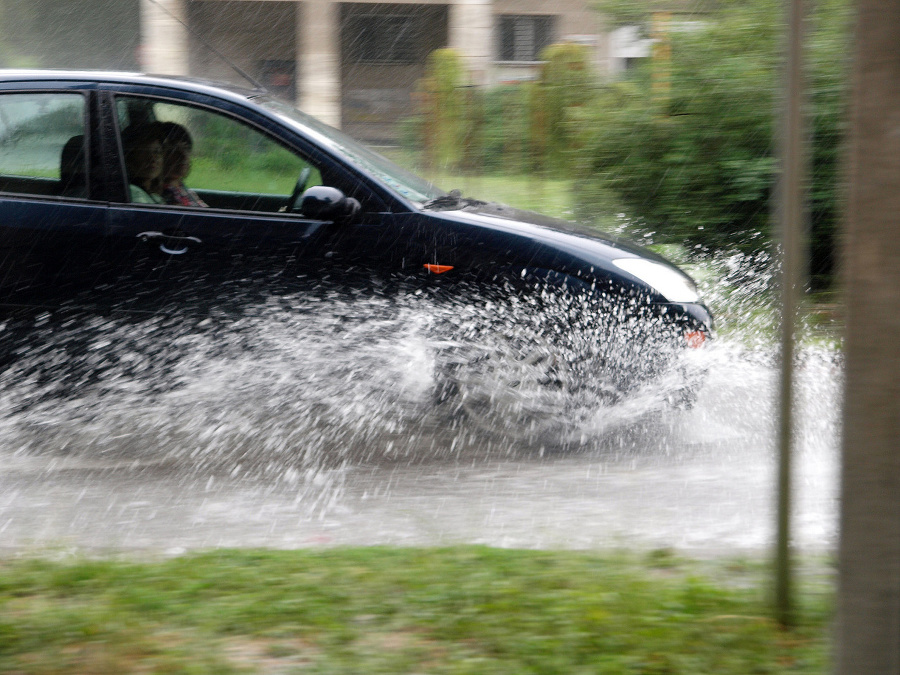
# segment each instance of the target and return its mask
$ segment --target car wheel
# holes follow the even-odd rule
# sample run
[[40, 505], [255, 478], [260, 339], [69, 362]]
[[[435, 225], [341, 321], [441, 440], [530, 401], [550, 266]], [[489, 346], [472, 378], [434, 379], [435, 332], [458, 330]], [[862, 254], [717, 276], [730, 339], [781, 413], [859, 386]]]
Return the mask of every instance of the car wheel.
[[518, 439], [542, 438], [562, 428], [568, 381], [568, 365], [558, 356], [536, 347], [521, 348], [508, 343], [488, 349], [455, 371], [454, 381], [458, 394], [459, 405], [469, 422], [480, 430]]
[[436, 387], [436, 401], [443, 406], [448, 406], [460, 415], [460, 424], [492, 439], [550, 446], [562, 446], [581, 436], [585, 420], [601, 408], [614, 405], [619, 401], [621, 393], [615, 384], [598, 373], [587, 382], [584, 377], [584, 364], [576, 363], [570, 354], [546, 341], [524, 343], [511, 339], [494, 341], [492, 345], [470, 345], [456, 350], [440, 367]]

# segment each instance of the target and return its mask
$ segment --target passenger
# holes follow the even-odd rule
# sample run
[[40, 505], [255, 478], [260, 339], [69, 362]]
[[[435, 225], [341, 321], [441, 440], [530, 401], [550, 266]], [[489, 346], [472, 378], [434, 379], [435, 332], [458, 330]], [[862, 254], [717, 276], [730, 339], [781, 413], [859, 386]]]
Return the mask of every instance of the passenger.
[[131, 126], [122, 131], [122, 142], [129, 183], [130, 199], [132, 203], [155, 204], [165, 203], [160, 194], [163, 154], [159, 124], [151, 123]]
[[173, 122], [165, 122], [159, 124], [162, 131], [163, 149], [164, 154], [163, 169], [161, 180], [161, 195], [166, 204], [178, 204], [188, 206], [207, 206], [194, 191], [186, 187], [183, 181], [191, 171], [191, 155], [193, 144], [190, 134], [184, 126]]
[[85, 167], [84, 135], [77, 135], [69, 139], [61, 151], [60, 172], [60, 196], [74, 198], [87, 198], [87, 178]]

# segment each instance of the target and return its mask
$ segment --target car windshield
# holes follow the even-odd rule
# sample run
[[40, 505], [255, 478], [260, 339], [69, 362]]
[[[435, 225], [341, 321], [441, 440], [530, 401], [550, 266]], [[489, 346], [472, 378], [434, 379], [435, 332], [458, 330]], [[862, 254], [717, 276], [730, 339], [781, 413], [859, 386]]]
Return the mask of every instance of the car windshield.
[[428, 181], [402, 168], [390, 160], [365, 146], [346, 134], [278, 100], [264, 97], [254, 99], [259, 104], [289, 122], [297, 124], [316, 133], [324, 144], [347, 159], [360, 168], [376, 177], [409, 200], [421, 204], [446, 195], [447, 194]]

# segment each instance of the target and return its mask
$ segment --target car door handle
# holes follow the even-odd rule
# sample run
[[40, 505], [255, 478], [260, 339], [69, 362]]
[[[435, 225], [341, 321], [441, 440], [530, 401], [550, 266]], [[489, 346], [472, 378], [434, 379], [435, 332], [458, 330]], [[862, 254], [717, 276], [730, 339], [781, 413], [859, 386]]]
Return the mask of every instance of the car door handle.
[[159, 247], [161, 252], [172, 255], [181, 255], [187, 252], [191, 243], [199, 244], [203, 242], [197, 237], [184, 235], [172, 235], [157, 231], [146, 231], [138, 234], [137, 236], [141, 241], [149, 243], [161, 240]]

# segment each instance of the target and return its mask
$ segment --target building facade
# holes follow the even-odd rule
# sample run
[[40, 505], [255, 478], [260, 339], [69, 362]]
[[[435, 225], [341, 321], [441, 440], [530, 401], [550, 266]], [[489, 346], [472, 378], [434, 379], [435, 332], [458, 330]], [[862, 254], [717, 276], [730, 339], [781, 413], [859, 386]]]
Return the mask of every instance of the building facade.
[[427, 55], [436, 48], [452, 47], [462, 55], [469, 85], [490, 85], [535, 77], [540, 50], [553, 42], [574, 41], [587, 45], [599, 72], [613, 72], [609, 43], [596, 15], [584, 0], [414, 0], [338, 2], [334, 0], [140, 0], [141, 43], [140, 66], [148, 72], [190, 75], [235, 80], [233, 64], [269, 88], [292, 100], [303, 110], [369, 141], [388, 141], [396, 137], [396, 122], [410, 113], [415, 84], [424, 74]]
[[363, 139], [376, 142], [397, 140], [397, 122], [413, 112], [413, 92], [424, 72], [427, 55], [436, 48], [453, 47], [463, 56], [469, 85], [482, 86], [531, 79], [537, 74], [539, 52], [550, 43], [569, 41], [587, 45], [598, 73], [612, 77], [649, 48], [621, 30], [609, 34], [587, 0], [356, 0], [347, 3], [334, 0], [64, 0], [0, 0], [0, 66], [120, 69], [201, 77], [247, 85], [239, 70], [310, 113]]

